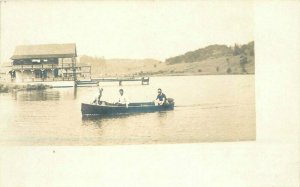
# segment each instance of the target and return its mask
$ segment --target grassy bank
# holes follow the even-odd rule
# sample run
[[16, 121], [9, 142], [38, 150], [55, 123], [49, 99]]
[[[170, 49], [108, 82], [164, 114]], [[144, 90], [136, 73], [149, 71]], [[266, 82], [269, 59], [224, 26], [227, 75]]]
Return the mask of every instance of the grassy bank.
[[47, 85], [40, 84], [30, 85], [31, 84], [23, 85], [19, 84], [5, 83], [0, 83], [0, 93], [7, 93], [13, 91], [20, 91], [24, 90], [28, 91], [33, 90], [44, 90], [49, 88], [53, 88], [51, 86]]
[[152, 59], [109, 59], [93, 57], [85, 55], [80, 57], [80, 62], [82, 63], [91, 65], [92, 69], [92, 76], [95, 77], [128, 76], [157, 76], [180, 75], [214, 75], [247, 74], [255, 74], [255, 65], [254, 42], [252, 41], [247, 44], [230, 46], [222, 45], [212, 45], [192, 51], [189, 51], [181, 55], [169, 58], [163, 61]]
[[228, 56], [226, 57], [211, 58], [197, 62], [182, 63], [168, 64], [164, 62], [149, 59], [143, 60], [119, 60], [121, 59], [107, 60], [102, 63], [97, 63], [95, 62], [90, 64], [92, 67], [92, 77], [98, 77], [105, 76], [103, 77], [120, 76], [158, 76], [181, 75], [219, 75], [242, 74], [255, 74], [255, 60], [253, 56], [248, 56], [248, 62], [244, 66], [244, 72], [241, 66], [240, 61], [240, 56]]

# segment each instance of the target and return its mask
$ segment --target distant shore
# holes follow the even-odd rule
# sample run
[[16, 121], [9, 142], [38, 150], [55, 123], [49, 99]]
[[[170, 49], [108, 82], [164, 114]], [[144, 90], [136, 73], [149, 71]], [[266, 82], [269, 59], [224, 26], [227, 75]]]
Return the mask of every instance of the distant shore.
[[[205, 76], [209, 75], [213, 76], [224, 75], [254, 75], [256, 74], [252, 72], [250, 73], [230, 73], [232, 74], [224, 73], [215, 74], [209, 73], [193, 73], [186, 72], [182, 73], [173, 73], [157, 74], [151, 74], [139, 75], [135, 77], [154, 77], [158, 76], [156, 77], [172, 76], [203, 76], [201, 75]], [[130, 77], [130, 75], [127, 76]], [[126, 78], [126, 75], [125, 76]]]
[[[2, 81], [1, 83], [0, 81], [0, 93], [6, 93], [14, 91], [22, 91], [27, 90], [25, 91], [38, 90], [43, 90], [56, 87], [71, 87], [70, 85], [66, 86], [48, 85], [52, 82], [39, 83], [33, 84], [33, 82], [29, 82], [15, 83]], [[171, 73], [153, 74], [133, 75], [128, 75], [116, 76], [119, 77], [159, 77], [178, 76], [210, 76], [239, 75], [256, 75], [253, 73], [246, 73], [242, 74], [238, 73], [227, 74], [223, 73], [216, 74], [206, 73], [190, 73], [184, 72], [186, 73]], [[100, 78], [111, 77], [115, 77], [113, 76], [93, 75], [92, 74], [92, 78], [97, 78], [102, 77]], [[60, 83], [62, 83], [61, 80]]]
[[98, 75], [96, 74], [91, 76], [94, 77], [115, 77], [113, 76], [120, 77], [156, 77], [173, 76], [205, 76], [209, 75], [213, 76], [224, 75], [255, 75], [255, 73], [254, 72], [246, 73], [229, 73], [231, 74], [225, 73], [220, 73], [216, 74], [208, 73], [196, 73], [185, 72], [181, 73], [157, 73], [147, 74], [129, 75], [114, 75], [108, 76]]
[[240, 56], [232, 56], [228, 57], [224, 57], [212, 58], [204, 60], [199, 62], [181, 63], [170, 64], [152, 59], [145, 59], [141, 60], [135, 59], [121, 59], [110, 59], [102, 60], [84, 57], [87, 59], [81, 59], [80, 62], [88, 64], [92, 66], [92, 76], [110, 77], [112, 76], [116, 77], [121, 76], [166, 76], [187, 75], [185, 76], [194, 75], [221, 75], [244, 74], [255, 74], [255, 65], [253, 56], [248, 56], [248, 62], [243, 66], [241, 66], [240, 61]]
[[0, 93], [7, 93], [15, 91], [20, 91], [27, 90], [25, 91], [38, 90], [43, 90], [47, 89], [52, 88], [51, 86], [42, 84], [34, 84], [36, 85], [28, 84], [24, 85], [26, 84], [11, 83], [7, 83], [1, 82], [0, 85]]

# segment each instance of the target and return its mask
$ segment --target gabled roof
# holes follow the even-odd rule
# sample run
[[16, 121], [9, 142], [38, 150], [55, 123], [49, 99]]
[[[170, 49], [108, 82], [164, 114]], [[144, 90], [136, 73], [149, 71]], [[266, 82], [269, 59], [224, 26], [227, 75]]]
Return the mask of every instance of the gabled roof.
[[31, 45], [21, 45], [16, 47], [13, 55], [11, 58], [12, 60], [23, 59], [45, 58], [68, 58], [77, 57], [76, 48], [76, 44], [74, 43], [69, 43], [67, 44], [51, 44]]

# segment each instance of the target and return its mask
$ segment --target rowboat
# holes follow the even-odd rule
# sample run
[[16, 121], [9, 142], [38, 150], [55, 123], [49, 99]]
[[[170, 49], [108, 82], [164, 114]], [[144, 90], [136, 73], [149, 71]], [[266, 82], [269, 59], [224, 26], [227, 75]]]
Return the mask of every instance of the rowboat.
[[124, 106], [120, 106], [111, 104], [105, 105], [90, 104], [82, 103], [81, 105], [81, 109], [82, 115], [101, 115], [105, 116], [122, 114], [131, 113], [146, 113], [151, 112], [164, 111], [173, 110], [174, 108], [174, 102], [170, 102], [166, 104], [161, 106], [157, 106], [154, 102], [141, 102], [139, 103], [131, 103], [127, 106], [129, 107]]

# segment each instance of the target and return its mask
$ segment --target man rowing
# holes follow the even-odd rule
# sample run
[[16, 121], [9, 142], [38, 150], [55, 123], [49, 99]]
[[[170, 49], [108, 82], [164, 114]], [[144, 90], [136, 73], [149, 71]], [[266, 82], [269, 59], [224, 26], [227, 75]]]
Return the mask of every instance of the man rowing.
[[98, 92], [93, 101], [92, 100], [92, 104], [94, 104], [101, 105], [102, 103], [101, 99], [103, 90], [103, 88], [98, 88]]
[[161, 88], [158, 88], [158, 94], [156, 100], [155, 99], [155, 104], [160, 105], [160, 106], [166, 104], [167, 100], [167, 98], [165, 94], [163, 93], [162, 92]]

